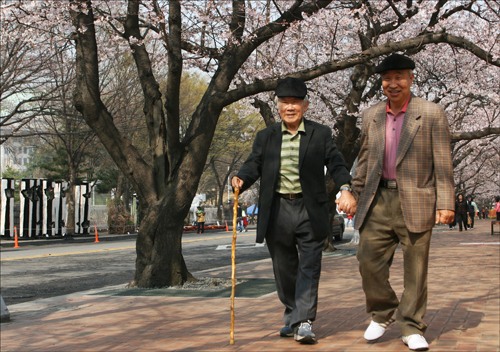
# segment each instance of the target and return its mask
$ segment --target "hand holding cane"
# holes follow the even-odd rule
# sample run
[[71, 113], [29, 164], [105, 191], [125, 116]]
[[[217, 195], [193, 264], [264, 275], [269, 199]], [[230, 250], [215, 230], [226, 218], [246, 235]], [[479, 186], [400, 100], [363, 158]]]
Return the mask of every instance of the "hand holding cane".
[[233, 215], [233, 229], [232, 252], [231, 256], [232, 262], [232, 271], [231, 278], [232, 282], [231, 303], [231, 317], [230, 338], [230, 344], [232, 345], [235, 343], [234, 338], [234, 303], [236, 283], [235, 280], [235, 249], [237, 234], [237, 219], [238, 197], [240, 189], [235, 187], [234, 192], [234, 196], [235, 202], [234, 200]]

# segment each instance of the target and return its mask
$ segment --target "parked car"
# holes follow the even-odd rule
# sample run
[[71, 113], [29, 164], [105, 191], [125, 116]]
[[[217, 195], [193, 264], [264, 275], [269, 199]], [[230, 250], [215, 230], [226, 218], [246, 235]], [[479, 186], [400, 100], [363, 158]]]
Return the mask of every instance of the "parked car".
[[345, 218], [348, 216], [345, 214], [338, 214], [334, 216], [334, 219], [332, 223], [332, 228], [333, 238], [337, 241], [341, 241], [343, 238], [343, 234], [345, 230]]

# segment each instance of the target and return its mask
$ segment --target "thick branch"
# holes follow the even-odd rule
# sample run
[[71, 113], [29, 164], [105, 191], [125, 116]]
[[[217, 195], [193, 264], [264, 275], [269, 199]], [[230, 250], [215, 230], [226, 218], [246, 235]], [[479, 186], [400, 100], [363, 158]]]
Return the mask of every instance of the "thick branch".
[[263, 118], [265, 122], [266, 126], [270, 126], [272, 124], [276, 122], [271, 109], [269, 105], [265, 102], [259, 99], [255, 98], [253, 103], [251, 104], [255, 107], [259, 109], [260, 113]]
[[230, 30], [234, 38], [240, 43], [244, 32], [246, 15], [245, 17], [245, 0], [233, 0], [232, 6], [233, 8], [233, 13], [230, 24]]
[[75, 2], [82, 11], [70, 10], [72, 21], [77, 30], [74, 35], [76, 54], [76, 88], [73, 97], [74, 104], [77, 110], [81, 112], [86, 122], [98, 136], [110, 155], [121, 170], [131, 181], [137, 193], [142, 195], [142, 199], [146, 202], [153, 196], [152, 186], [153, 182], [151, 169], [143, 159], [136, 149], [117, 129], [111, 116], [102, 102], [99, 89], [99, 82], [97, 46], [93, 12], [91, 6], [87, 6], [87, 1], [79, 0]]
[[455, 142], [461, 140], [471, 140], [483, 138], [483, 137], [491, 135], [500, 135], [500, 127], [488, 127], [481, 130], [470, 132], [459, 132], [451, 133], [451, 138], [452, 142]]
[[[427, 33], [414, 38], [409, 39], [398, 42], [391, 42], [371, 48], [343, 59], [329, 61], [317, 66], [290, 74], [289, 76], [298, 78], [304, 81], [309, 81], [325, 74], [340, 71], [357, 65], [366, 63], [375, 58], [395, 52], [418, 48], [425, 45], [443, 43], [447, 43], [465, 49], [490, 64], [500, 67], [500, 59], [494, 60], [491, 54], [464, 38], [455, 36], [447, 33]], [[274, 90], [278, 81], [283, 77], [266, 79], [244, 86], [239, 87], [225, 94], [224, 101], [224, 105], [228, 105], [243, 98], [265, 91]]]
[[129, 42], [132, 50], [144, 96], [144, 111], [148, 132], [150, 148], [153, 152], [155, 189], [159, 197], [165, 192], [165, 180], [168, 174], [169, 166], [168, 160], [165, 153], [166, 147], [166, 131], [165, 118], [162, 105], [161, 94], [159, 89], [159, 85], [153, 74], [152, 65], [147, 51], [142, 41], [139, 24], [139, 0], [129, 0], [128, 4], [127, 15], [124, 26], [125, 28], [125, 36]]
[[[227, 46], [221, 58], [218, 69], [212, 78], [211, 82], [200, 103], [197, 110], [208, 109], [205, 111], [210, 111], [210, 116], [217, 116], [223, 106], [226, 106], [248, 95], [244, 95], [226, 104], [227, 91], [233, 78], [234, 78], [237, 72], [259, 45], [276, 35], [283, 32], [289, 27], [292, 22], [303, 19], [303, 14], [312, 14], [327, 6], [333, 0], [312, 1], [302, 5], [302, 1], [296, 0], [291, 6], [280, 18], [257, 29], [254, 33], [250, 35], [251, 40], [245, 42], [238, 46]], [[190, 143], [198, 134], [213, 131], [217, 122], [217, 118], [203, 119], [201, 114], [194, 114], [183, 140], [186, 143]], [[210, 137], [207, 133], [206, 137]]]
[[179, 95], [182, 72], [182, 64], [181, 33], [182, 29], [181, 16], [181, 6], [178, 0], [169, 1], [169, 28], [168, 39], [169, 43], [168, 60], [168, 73], [166, 97], [165, 102], [165, 106], [167, 118], [167, 151], [171, 166], [170, 173], [176, 168], [177, 162], [180, 156], [179, 151], [180, 142], [179, 139], [179, 115], [180, 117], [179, 104], [180, 99]]

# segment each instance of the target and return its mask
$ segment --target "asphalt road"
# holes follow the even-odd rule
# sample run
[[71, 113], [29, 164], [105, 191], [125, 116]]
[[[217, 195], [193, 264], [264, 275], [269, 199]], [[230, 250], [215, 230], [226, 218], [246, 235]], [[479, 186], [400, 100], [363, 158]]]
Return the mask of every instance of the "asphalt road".
[[[121, 240], [81, 243], [52, 243], [44, 245], [27, 245], [21, 242], [21, 248], [1, 248], [1, 256], [0, 291], [7, 306], [14, 304], [114, 285], [125, 285], [132, 280], [135, 272], [135, 240]], [[223, 231], [216, 232], [208, 231], [201, 235], [187, 232], [183, 237], [183, 253], [188, 269], [191, 273], [231, 265], [231, 253], [232, 233]], [[269, 258], [267, 247], [255, 245], [255, 229], [238, 234], [236, 256], [236, 264]], [[343, 242], [349, 242], [351, 231], [346, 231]]]

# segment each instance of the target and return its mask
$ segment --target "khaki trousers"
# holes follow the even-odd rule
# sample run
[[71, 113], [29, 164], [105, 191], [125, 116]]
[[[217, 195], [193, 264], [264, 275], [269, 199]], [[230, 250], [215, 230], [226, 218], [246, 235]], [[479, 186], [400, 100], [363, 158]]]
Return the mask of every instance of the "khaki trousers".
[[[379, 188], [360, 230], [360, 241], [357, 256], [365, 294], [367, 311], [375, 322], [383, 323], [389, 320], [397, 309], [396, 320], [404, 337], [413, 334], [424, 334], [427, 327], [423, 320], [427, 305], [427, 279], [429, 251], [432, 229], [422, 233], [415, 233], [409, 232], [404, 222], [398, 189]], [[404, 291], [399, 301], [389, 282], [389, 271], [398, 242], [402, 246], [404, 262]]]

